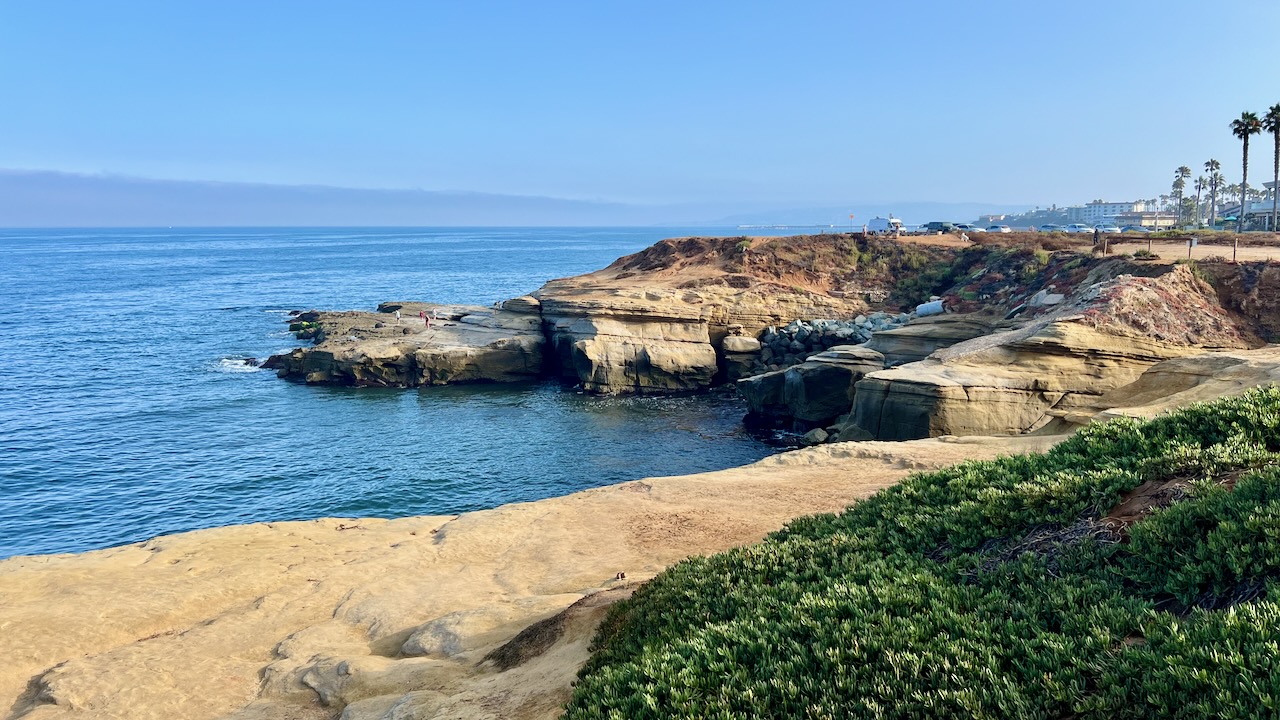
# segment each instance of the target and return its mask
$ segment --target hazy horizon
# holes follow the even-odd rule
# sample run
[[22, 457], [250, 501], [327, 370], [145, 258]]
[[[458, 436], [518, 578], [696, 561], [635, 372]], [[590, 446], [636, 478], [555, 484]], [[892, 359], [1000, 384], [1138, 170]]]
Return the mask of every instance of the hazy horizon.
[[[132, 0], [108, 3], [0, 4], [0, 72], [9, 111], [0, 116], [0, 168], [133, 182], [255, 185], [267, 188], [342, 188], [346, 203], [363, 196], [370, 218], [418, 217], [389, 200], [396, 192], [534, 199], [519, 217], [590, 224], [613, 216], [626, 223], [689, 222], [810, 208], [837, 216], [806, 221], [838, 223], [874, 208], [907, 217], [902, 207], [942, 203], [1008, 209], [1149, 197], [1168, 192], [1175, 168], [1217, 158], [1229, 179], [1240, 177], [1240, 147], [1227, 126], [1243, 110], [1263, 112], [1280, 97], [1266, 80], [1280, 9], [1273, 1], [1243, 0], [1221, 26], [1230, 43], [1205, 33], [1203, 5], [1187, 0], [1082, 1], [1068, 7], [997, 0], [977, 5], [940, 2], [868, 6], [824, 0], [803, 4], [658, 1], [641, 6], [568, 1], [537, 5], [495, 0], [464, 4], [389, 2], [360, 7], [334, 2], [264, 4], [238, 0], [209, 4]], [[113, 191], [100, 182], [98, 198], [67, 191], [61, 207], [88, 207], [108, 218]], [[1213, 49], [1212, 62], [1187, 61], [1167, 80], [1157, 70], [1180, 53], [1191, 59], [1197, 45]], [[1257, 138], [1250, 178], [1269, 179], [1270, 142]], [[151, 211], [156, 226], [176, 215], [160, 197]], [[24, 211], [11, 202], [0, 226], [17, 225]], [[313, 225], [340, 213], [319, 205]], [[206, 217], [215, 209], [191, 207], [191, 217]], [[440, 205], [434, 217], [459, 212]]]
[[646, 205], [458, 191], [446, 192], [409, 189], [365, 189], [328, 186], [158, 180], [105, 174], [96, 175], [0, 169], [0, 228], [105, 227], [211, 227], [390, 226], [394, 227], [557, 226], [659, 226], [730, 227], [747, 224], [831, 225], [856, 228], [873, 216], [891, 213], [913, 224], [939, 218], [963, 221], [982, 213], [1007, 211], [1012, 206], [988, 203], [934, 203], [930, 202], [854, 203], [837, 207], [793, 207], [755, 203], [698, 203]]

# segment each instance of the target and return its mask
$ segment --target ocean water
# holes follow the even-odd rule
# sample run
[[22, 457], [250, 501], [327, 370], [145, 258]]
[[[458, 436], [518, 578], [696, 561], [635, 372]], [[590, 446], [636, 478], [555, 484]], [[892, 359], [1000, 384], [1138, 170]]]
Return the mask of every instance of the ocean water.
[[547, 280], [594, 270], [663, 238], [694, 232], [678, 228], [628, 229], [532, 229], [358, 229], [0, 230], [0, 556], [78, 551], [142, 540], [160, 534], [238, 523], [312, 518], [446, 514], [548, 497], [635, 478], [726, 468], [759, 459], [773, 450], [741, 430], [742, 403], [731, 395], [711, 394], [673, 398], [601, 398], [582, 395], [553, 382], [396, 390], [307, 387], [241, 363], [299, 345], [283, 323], [289, 309], [371, 309], [386, 299], [487, 304], [531, 291]]

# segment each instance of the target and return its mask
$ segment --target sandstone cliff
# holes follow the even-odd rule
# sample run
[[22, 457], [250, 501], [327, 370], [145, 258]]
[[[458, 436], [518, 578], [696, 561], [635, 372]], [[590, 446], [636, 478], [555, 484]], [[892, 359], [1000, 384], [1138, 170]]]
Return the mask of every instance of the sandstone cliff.
[[921, 361], [869, 374], [858, 383], [851, 421], [878, 439], [908, 439], [933, 436], [1033, 432], [1072, 407], [1087, 406], [1106, 392], [1135, 381], [1146, 369], [1163, 360], [1215, 349], [1256, 347], [1260, 343], [1248, 327], [1237, 322], [1219, 303], [1215, 292], [1185, 266], [1175, 266], [1154, 277], [1137, 277], [1125, 274], [1081, 286], [1059, 306], [1022, 327], [981, 337], [942, 349]]
[[[314, 315], [316, 345], [271, 358], [268, 364], [285, 377], [315, 383], [409, 387], [447, 382], [508, 381], [550, 373], [596, 393], [659, 393], [704, 389], [728, 375], [731, 353], [748, 366], [753, 361], [741, 344], [726, 350], [725, 337], [752, 340], [766, 327], [800, 319], [854, 317], [873, 305], [891, 308], [901, 300], [884, 287], [892, 273], [912, 263], [944, 261], [954, 253], [948, 248], [912, 249], [886, 241], [833, 235], [784, 238], [688, 238], [663, 241], [594, 273], [549, 282], [529, 296], [506, 301], [493, 308], [402, 303], [384, 304], [381, 313], [319, 312]], [[415, 318], [422, 309], [444, 313], [445, 319], [428, 329]], [[402, 308], [402, 324], [393, 324], [385, 315]]]

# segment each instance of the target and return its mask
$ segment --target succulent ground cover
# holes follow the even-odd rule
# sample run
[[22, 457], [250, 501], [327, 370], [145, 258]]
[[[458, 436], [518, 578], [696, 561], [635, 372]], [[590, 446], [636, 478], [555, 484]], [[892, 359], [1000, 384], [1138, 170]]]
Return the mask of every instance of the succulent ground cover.
[[986, 717], [990, 718], [1273, 717], [1280, 713], [1280, 389], [1272, 387], [1145, 421], [1121, 420], [1090, 426], [1047, 453], [965, 464], [915, 476], [839, 514], [800, 519], [757, 545], [678, 563], [612, 610], [567, 709], [566, 718], [707, 718]]

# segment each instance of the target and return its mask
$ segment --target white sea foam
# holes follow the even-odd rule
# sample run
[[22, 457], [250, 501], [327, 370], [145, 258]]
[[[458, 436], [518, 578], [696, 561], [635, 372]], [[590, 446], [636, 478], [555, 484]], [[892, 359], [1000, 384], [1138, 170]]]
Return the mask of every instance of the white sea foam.
[[248, 373], [260, 371], [261, 367], [247, 363], [244, 358], [222, 358], [211, 368], [214, 372], [229, 373]]

